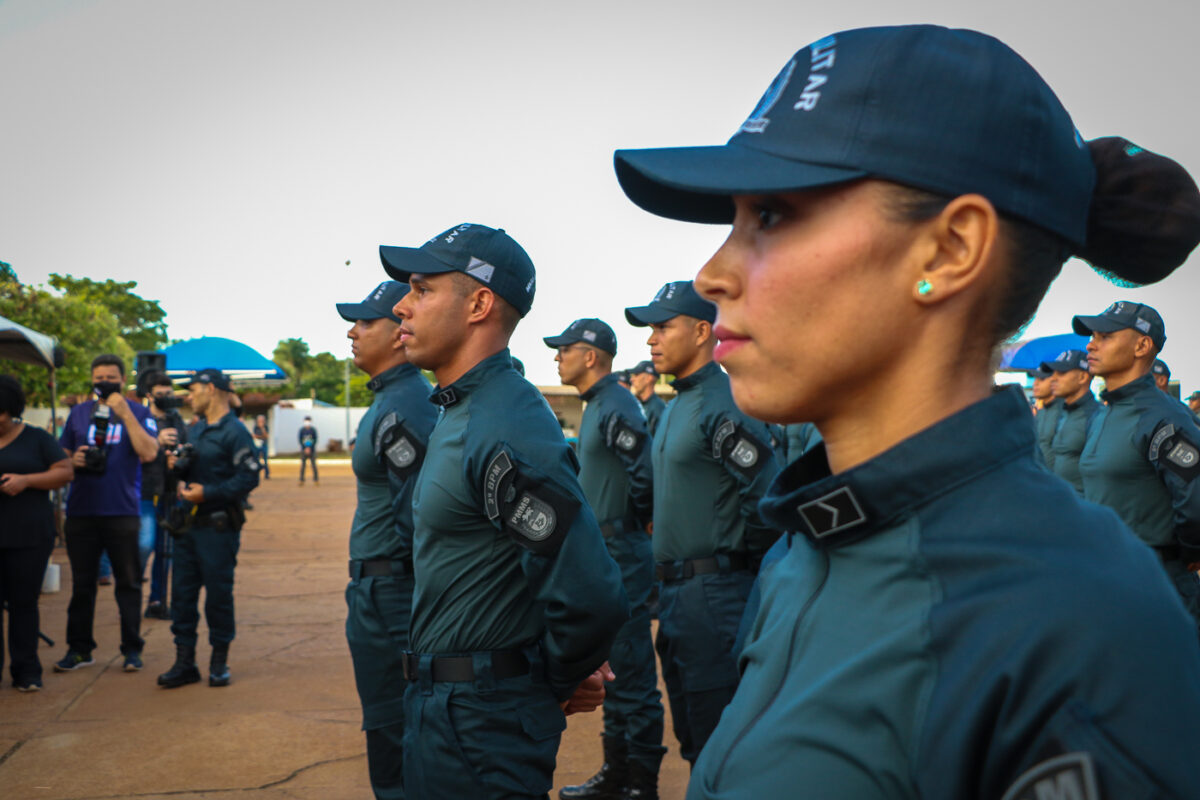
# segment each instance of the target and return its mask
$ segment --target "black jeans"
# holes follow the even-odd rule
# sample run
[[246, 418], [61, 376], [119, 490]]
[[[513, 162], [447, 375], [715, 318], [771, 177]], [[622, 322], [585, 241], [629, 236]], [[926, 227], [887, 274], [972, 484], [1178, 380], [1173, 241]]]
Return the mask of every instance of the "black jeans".
[[68, 608], [67, 641], [69, 649], [86, 654], [91, 653], [97, 645], [93, 637], [93, 627], [100, 553], [106, 550], [112, 564], [115, 587], [114, 592], [120, 616], [121, 652], [127, 654], [141, 651], [145, 643], [140, 635], [141, 613], [141, 575], [138, 545], [140, 522], [138, 515], [123, 516], [75, 516], [67, 518], [64, 528], [67, 549], [72, 571], [72, 595]]
[[[29, 547], [0, 548], [0, 600], [8, 608], [8, 646], [11, 674], [14, 684], [27, 684], [41, 679], [42, 669], [37, 653], [39, 624], [39, 596], [47, 563], [53, 547], [53, 538], [46, 537], [44, 543]], [[0, 672], [4, 664], [3, 625], [4, 615], [0, 613]]]

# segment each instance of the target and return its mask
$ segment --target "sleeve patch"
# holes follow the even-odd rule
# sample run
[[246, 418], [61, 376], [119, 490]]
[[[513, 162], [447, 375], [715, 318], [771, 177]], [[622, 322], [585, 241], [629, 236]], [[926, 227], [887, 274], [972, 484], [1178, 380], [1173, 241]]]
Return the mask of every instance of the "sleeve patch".
[[1022, 774], [1004, 794], [1001, 800], [1047, 800], [1060, 797], [1064, 800], [1101, 800], [1094, 763], [1090, 754], [1085, 752], [1073, 752], [1043, 761]]
[[489, 462], [484, 479], [484, 505], [489, 518], [503, 528], [516, 543], [540, 555], [551, 555], [558, 550], [579, 509], [579, 503], [549, 486], [535, 481], [522, 474], [507, 452], [501, 451]]
[[259, 470], [259, 463], [252, 447], [243, 447], [236, 451], [233, 457], [232, 462], [235, 467], [241, 467], [256, 472]]
[[1164, 423], [1157, 429], [1152, 437], [1148, 453], [1149, 460], [1173, 472], [1186, 481], [1190, 481], [1200, 475], [1200, 447], [1189, 438], [1184, 431], [1176, 429], [1171, 423]]
[[731, 420], [725, 420], [717, 430], [712, 443], [713, 457], [723, 462], [727, 468], [748, 480], [753, 480], [766, 461], [766, 446], [745, 431]]
[[622, 417], [618, 414], [614, 414], [607, 424], [605, 433], [606, 445], [610, 448], [626, 454], [634, 455], [639, 451], [644, 437], [636, 430]]
[[390, 412], [378, 425], [374, 439], [374, 452], [385, 467], [401, 479], [407, 478], [419, 468], [423, 458], [425, 447], [407, 428], [394, 412]]

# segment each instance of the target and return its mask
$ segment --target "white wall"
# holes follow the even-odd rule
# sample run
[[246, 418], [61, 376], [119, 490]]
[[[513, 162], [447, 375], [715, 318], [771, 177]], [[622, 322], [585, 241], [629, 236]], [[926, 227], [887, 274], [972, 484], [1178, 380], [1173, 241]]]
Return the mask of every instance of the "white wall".
[[[272, 409], [268, 419], [270, 430], [269, 455], [299, 453], [298, 433], [305, 416], [311, 416], [319, 435], [317, 451], [326, 452], [329, 439], [342, 439], [343, 449], [348, 448], [350, 438], [356, 436], [358, 424], [367, 411], [367, 407], [350, 407], [350, 434], [346, 436], [346, 408], [318, 407], [310, 409], [282, 408], [277, 406]], [[253, 418], [248, 423], [252, 430]]]

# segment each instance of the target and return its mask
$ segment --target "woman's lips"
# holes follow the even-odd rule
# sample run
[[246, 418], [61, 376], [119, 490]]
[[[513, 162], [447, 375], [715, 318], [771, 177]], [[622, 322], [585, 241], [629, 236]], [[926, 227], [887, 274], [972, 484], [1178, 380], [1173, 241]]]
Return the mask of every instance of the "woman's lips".
[[738, 334], [725, 327], [717, 325], [714, 329], [714, 333], [719, 342], [714, 351], [714, 357], [719, 363], [731, 356], [737, 349], [751, 341], [750, 337]]

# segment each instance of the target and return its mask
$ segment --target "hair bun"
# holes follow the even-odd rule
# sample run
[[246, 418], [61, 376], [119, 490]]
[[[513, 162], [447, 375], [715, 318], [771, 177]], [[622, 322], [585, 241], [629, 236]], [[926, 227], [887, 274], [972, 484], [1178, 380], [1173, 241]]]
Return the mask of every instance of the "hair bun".
[[1120, 137], [1104, 137], [1089, 141], [1088, 146], [1097, 174], [1088, 221], [1087, 242], [1074, 253], [1103, 274], [1137, 285], [1159, 282], [1182, 264], [1200, 241], [1200, 191], [1189, 173], [1175, 161], [1143, 149]]

